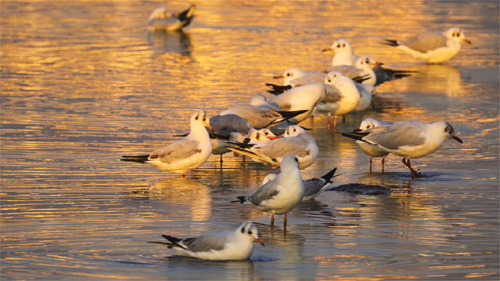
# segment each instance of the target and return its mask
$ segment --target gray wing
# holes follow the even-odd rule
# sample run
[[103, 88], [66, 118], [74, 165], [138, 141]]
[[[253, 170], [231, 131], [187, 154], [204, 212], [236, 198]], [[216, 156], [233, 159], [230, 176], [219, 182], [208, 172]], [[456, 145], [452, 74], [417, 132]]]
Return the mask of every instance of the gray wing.
[[310, 140], [306, 134], [301, 134], [295, 137], [288, 137], [275, 140], [270, 144], [265, 144], [261, 146], [255, 146], [255, 150], [269, 157], [274, 159], [288, 155], [295, 155], [298, 157], [305, 157], [310, 153], [306, 148]]
[[218, 251], [224, 249], [227, 242], [227, 238], [230, 233], [228, 232], [221, 232], [217, 233], [205, 234], [195, 238], [187, 238], [182, 240], [181, 243], [189, 250], [193, 252], [204, 252], [212, 250]]
[[304, 181], [304, 186], [305, 190], [304, 197], [307, 197], [312, 196], [319, 192], [325, 184], [325, 180], [317, 177], [312, 179]]
[[250, 105], [248, 106], [243, 106], [235, 107], [227, 109], [220, 113], [220, 115], [234, 114], [239, 116], [247, 120], [253, 127], [257, 129], [261, 129], [266, 127], [271, 124], [276, 120], [283, 117], [275, 110], [264, 110]]
[[148, 160], [159, 160], [165, 163], [169, 164], [179, 160], [187, 158], [197, 153], [201, 153], [201, 149], [198, 148], [200, 142], [196, 141], [188, 140], [182, 139], [184, 140], [177, 141], [169, 145], [169, 146], [158, 149], [151, 153]]
[[233, 114], [228, 114], [226, 115], [218, 115], [210, 118], [210, 124], [213, 128], [213, 132], [218, 136], [230, 137], [231, 133], [237, 132], [243, 134], [247, 134], [251, 130], [251, 126], [247, 120], [237, 115]]
[[426, 137], [426, 133], [424, 129], [414, 123], [410, 122], [398, 122], [391, 126], [385, 126], [377, 127], [367, 130], [371, 133], [361, 139], [377, 144], [382, 147], [388, 149], [397, 149], [400, 147], [409, 145], [412, 146], [417, 146], [425, 143]]
[[424, 52], [424, 53], [441, 47], [445, 47], [448, 39], [442, 34], [438, 33], [427, 33], [421, 35], [416, 38], [411, 39], [401, 44], [401, 45], [405, 45], [410, 48], [417, 51]]
[[353, 78], [365, 75], [366, 74], [364, 70], [356, 68], [355, 66], [341, 65], [337, 65], [339, 66], [332, 66], [327, 69], [328, 72], [335, 71], [339, 72], [352, 79]]
[[334, 86], [329, 84], [325, 84], [327, 89], [327, 91], [325, 97], [320, 103], [336, 103], [340, 101], [342, 97], [341, 96], [340, 91]]
[[247, 196], [247, 200], [251, 202], [252, 204], [256, 205], [260, 205], [261, 202], [272, 199], [274, 197], [279, 194], [279, 188], [278, 190], [279, 185], [278, 181], [276, 179], [274, 180], [269, 182], [260, 187], [256, 192], [249, 196]]

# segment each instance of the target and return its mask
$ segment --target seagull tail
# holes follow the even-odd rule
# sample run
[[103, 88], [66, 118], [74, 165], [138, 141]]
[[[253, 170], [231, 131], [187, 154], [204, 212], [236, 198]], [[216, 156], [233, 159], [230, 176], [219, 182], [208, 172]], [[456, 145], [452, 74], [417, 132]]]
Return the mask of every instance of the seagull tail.
[[167, 245], [169, 249], [173, 248], [174, 246], [174, 244], [169, 242], [155, 241], [147, 241], [147, 243], [158, 244]]
[[182, 12], [178, 14], [177, 18], [181, 21], [188, 21], [184, 26], [188, 25], [193, 17], [195, 12], [196, 6], [195, 4], [192, 4], [189, 8]]
[[242, 203], [246, 202], [246, 196], [237, 196], [237, 199], [239, 200], [234, 200], [230, 202], [232, 203], [239, 203], [244, 204]]
[[351, 79], [355, 82], [360, 83], [361, 83], [365, 81], [370, 79], [371, 78], [369, 74], [368, 74], [361, 76], [357, 76]]
[[335, 168], [320, 178], [323, 178], [327, 183], [331, 182], [332, 177], [333, 177], [337, 169], [338, 168]]
[[279, 111], [277, 112], [287, 120], [291, 118], [295, 117], [308, 111], [309, 110], [298, 110], [294, 111]]
[[363, 132], [352, 132], [350, 133], [342, 133], [342, 136], [348, 137], [356, 140], [363, 140], [361, 139], [369, 133]]
[[227, 144], [233, 146], [227, 146], [228, 149], [234, 148], [237, 149], [245, 149], [253, 147], [256, 144], [253, 144], [249, 143], [250, 139], [249, 138], [245, 138], [243, 142], [233, 141], [226, 141]]
[[121, 161], [131, 162], [146, 163], [149, 157], [149, 155], [140, 155], [138, 156], [122, 156]]
[[[168, 247], [170, 248], [176, 246], [174, 247], [179, 247], [185, 250], [187, 250], [188, 249], [184, 246], [178, 243], [184, 239], [179, 239], [179, 238], [168, 235], [162, 235], [162, 237], [168, 240], [171, 244], [172, 245]], [[169, 244], [165, 242], [165, 244], [166, 244], [168, 245]]]
[[397, 40], [385, 39], [385, 42], [381, 43], [383, 44], [395, 47], [399, 46], [399, 42], [398, 44]]
[[290, 85], [283, 86], [269, 83], [266, 83], [266, 85], [272, 89], [268, 90], [267, 91], [267, 92], [274, 95], [278, 95], [283, 93], [288, 90], [292, 88], [292, 86]]

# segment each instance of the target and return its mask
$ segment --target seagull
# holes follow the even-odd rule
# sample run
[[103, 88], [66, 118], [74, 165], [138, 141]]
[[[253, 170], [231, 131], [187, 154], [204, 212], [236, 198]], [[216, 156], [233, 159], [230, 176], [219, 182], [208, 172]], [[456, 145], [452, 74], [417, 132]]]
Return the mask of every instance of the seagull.
[[305, 85], [310, 84], [316, 82], [323, 82], [326, 74], [322, 72], [308, 72], [301, 70], [297, 68], [291, 68], [284, 71], [283, 75], [275, 76], [272, 78], [277, 79], [281, 78], [284, 79], [283, 86], [291, 85], [294, 87], [301, 85]]
[[299, 159], [293, 155], [287, 155], [283, 160], [280, 167], [281, 171], [274, 180], [270, 181], [263, 185], [254, 193], [248, 196], [238, 196], [236, 202], [243, 203], [247, 201], [256, 206], [258, 210], [271, 213], [271, 226], [274, 226], [274, 215], [277, 214], [279, 215], [284, 214], [284, 225], [286, 228], [287, 218], [286, 214], [300, 203], [304, 195], [304, 185], [301, 173], [299, 169]]
[[421, 158], [434, 152], [441, 147], [445, 140], [449, 139], [453, 139], [463, 144], [463, 140], [456, 136], [452, 125], [446, 122], [437, 122], [429, 124], [416, 121], [404, 121], [402, 122], [397, 122], [392, 125], [388, 125], [370, 128], [362, 132], [342, 133], [342, 135], [348, 137], [373, 145], [377, 146], [390, 153], [403, 157], [402, 161], [405, 166], [409, 168], [413, 178], [423, 176], [418, 172], [411, 167], [410, 159]]
[[263, 163], [270, 166], [275, 167], [280, 166], [282, 162], [287, 155], [296, 155], [300, 163], [300, 169], [305, 169], [313, 163], [318, 155], [318, 148], [313, 137], [309, 134], [301, 127], [297, 125], [291, 125], [286, 130], [283, 138], [281, 138], [257, 144], [246, 144], [238, 142], [228, 142], [232, 145], [227, 146], [228, 149], [251, 157], [254, 161]]
[[[322, 177], [316, 177], [307, 180], [303, 180], [305, 192], [302, 201], [306, 201], [312, 199], [316, 197], [323, 191], [332, 183], [331, 179], [333, 178], [337, 168], [330, 171]], [[274, 180], [278, 175], [271, 173], [264, 178], [262, 183], [263, 185], [270, 181]]]
[[218, 114], [222, 116], [230, 114], [234, 114], [243, 118], [247, 120], [255, 129], [259, 129], [266, 128], [273, 126], [285, 121], [298, 115], [306, 112], [308, 110], [290, 111], [285, 111], [270, 109], [265, 109], [257, 106], [249, 105], [242, 105], [229, 108]]
[[195, 169], [202, 165], [209, 157], [212, 151], [212, 146], [209, 135], [205, 127], [206, 126], [210, 128], [209, 120], [203, 110], [198, 110], [190, 117], [190, 133], [181, 140], [176, 141], [165, 147], [155, 150], [150, 155], [130, 156], [122, 156], [121, 161], [148, 163], [163, 171], [168, 171], [186, 176], [187, 171]]
[[325, 84], [329, 85], [334, 87], [329, 87], [325, 98], [318, 105], [318, 110], [319, 112], [328, 114], [328, 131], [330, 131], [330, 115], [334, 114], [334, 129], [336, 132], [337, 115], [341, 115], [346, 114], [354, 110], [358, 104], [360, 99], [360, 94], [353, 80], [345, 76], [339, 72], [334, 71], [327, 74], [325, 80]]
[[359, 56], [355, 55], [353, 51], [353, 49], [351, 45], [347, 40], [343, 39], [337, 39], [329, 48], [323, 49], [323, 52], [329, 51], [333, 51], [335, 55], [334, 56], [332, 61], [332, 65], [334, 66], [341, 65], [354, 65]]
[[[357, 140], [356, 143], [361, 149], [364, 153], [370, 156], [370, 174], [372, 171], [372, 161], [373, 163], [372, 157], [382, 157], [382, 172], [384, 172], [385, 158], [389, 153], [385, 150], [379, 146], [370, 144], [363, 141]], [[393, 125], [393, 123], [389, 121], [380, 121], [373, 118], [368, 118], [363, 120], [360, 125], [358, 129], [354, 130], [354, 132], [362, 132], [374, 127], [389, 125]]]
[[160, 7], [154, 10], [150, 16], [148, 22], [148, 30], [152, 32], [159, 31], [165, 31], [170, 32], [179, 31], [183, 28], [189, 25], [194, 17], [194, 12], [196, 8], [196, 4], [192, 4], [189, 8], [180, 13], [174, 14], [169, 13], [164, 7]]
[[335, 65], [330, 67], [326, 70], [327, 72], [336, 71], [341, 73], [345, 76], [349, 77], [352, 79], [356, 77], [367, 77], [369, 78], [361, 83], [366, 84], [376, 85], [377, 81], [376, 79], [376, 75], [373, 69], [377, 66], [381, 65], [382, 63], [377, 62], [370, 56], [363, 56], [359, 57], [353, 65]]
[[323, 83], [316, 82], [311, 84], [310, 84], [293, 88], [279, 95], [274, 97], [270, 100], [270, 104], [277, 106], [284, 111], [291, 111], [306, 110], [306, 112], [298, 115], [293, 118], [289, 119], [290, 124], [297, 124], [309, 117], [312, 114], [313, 110], [321, 100], [325, 97], [325, 93], [326, 89]]
[[177, 251], [180, 256], [185, 256], [207, 260], [242, 260], [249, 259], [253, 251], [253, 242], [257, 242], [264, 246], [263, 240], [259, 239], [257, 227], [251, 222], [245, 222], [239, 226], [235, 231], [226, 231], [207, 233], [197, 237], [181, 239], [168, 235], [161, 235], [170, 242], [161, 242], [151, 241], [147, 243], [163, 244], [167, 245], [169, 249], [173, 249]]
[[374, 104], [373, 99], [377, 92], [374, 86], [369, 84], [363, 84], [355, 83], [355, 85], [360, 95], [360, 98], [357, 105], [354, 109], [353, 111], [357, 112], [367, 110], [371, 105], [374, 109]]
[[415, 38], [412, 38], [402, 42], [395, 40], [386, 39], [384, 44], [395, 47], [402, 50], [416, 60], [425, 61], [429, 64], [440, 64], [449, 61], [459, 54], [463, 43], [471, 44], [471, 41], [465, 38], [463, 31], [459, 28], [453, 27], [442, 33], [424, 33]]

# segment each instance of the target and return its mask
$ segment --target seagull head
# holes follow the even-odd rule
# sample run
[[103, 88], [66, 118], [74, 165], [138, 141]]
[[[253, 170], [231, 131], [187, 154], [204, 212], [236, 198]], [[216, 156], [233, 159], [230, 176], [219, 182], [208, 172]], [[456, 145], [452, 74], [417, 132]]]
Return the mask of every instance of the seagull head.
[[454, 129], [452, 125], [446, 122], [445, 121], [445, 126], [444, 130], [445, 138], [448, 139], [453, 139], [462, 144], [463, 144], [463, 142], [460, 138], [455, 135], [455, 133]]
[[208, 118], [203, 110], [198, 110], [191, 116], [190, 123], [193, 124], [200, 124], [204, 126], [209, 128], [209, 129], [213, 130], [212, 126], [210, 125], [209, 118]]
[[236, 231], [237, 235], [241, 235], [247, 239], [252, 242], [257, 242], [263, 246], [264, 246], [263, 240], [259, 239], [257, 227], [256, 229], [255, 225], [251, 222], [246, 222], [241, 225], [240, 225]]
[[461, 43], [466, 43], [470, 45], [471, 43], [471, 41], [465, 38], [464, 32], [459, 28], [455, 27], [448, 29], [444, 34], [447, 38], [455, 41]]

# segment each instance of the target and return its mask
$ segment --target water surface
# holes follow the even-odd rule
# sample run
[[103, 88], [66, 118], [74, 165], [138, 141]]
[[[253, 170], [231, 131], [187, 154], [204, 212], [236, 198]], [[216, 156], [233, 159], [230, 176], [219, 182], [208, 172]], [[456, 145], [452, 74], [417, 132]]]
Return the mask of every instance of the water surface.
[[[98, 280], [221, 279], [342, 280], [428, 279], [451, 280], [469, 279], [498, 280], [499, 276], [499, 78], [499, 5], [497, 1], [249, 1], [197, 1], [196, 18], [184, 34], [148, 33], [145, 24], [151, 10], [166, 4], [162, 1], [98, 1], [1, 1], [1, 9], [1, 277], [6, 280]], [[222, 170], [216, 155], [186, 178], [148, 166], [118, 161], [121, 155], [147, 153], [176, 139], [175, 134], [187, 132], [189, 116], [200, 107], [213, 116], [228, 107], [247, 103], [253, 94], [266, 92], [265, 83], [289, 67], [321, 71], [331, 63], [332, 54], [320, 52], [338, 38], [348, 38], [358, 55], [369, 54], [391, 68], [418, 71], [411, 77], [386, 83], [377, 88], [376, 109], [347, 117], [346, 123], [339, 123], [339, 132], [353, 129], [366, 117], [388, 120], [449, 121], [465, 144], [449, 141], [435, 153], [412, 163], [428, 177], [413, 180], [399, 157], [388, 157], [385, 174], [380, 172], [380, 162], [376, 160], [373, 174], [368, 172], [368, 157], [350, 140], [326, 130], [326, 117], [319, 115], [300, 124], [311, 128], [321, 153], [314, 164], [303, 171], [304, 179], [322, 175], [334, 167], [343, 175], [335, 178], [335, 185], [351, 183], [374, 184], [389, 187], [387, 195], [359, 195], [337, 191], [324, 192], [316, 200], [302, 204], [290, 213], [288, 229], [284, 233], [280, 216], [273, 231], [269, 226], [269, 216], [249, 206], [229, 203], [235, 196], [252, 193], [267, 174], [278, 170], [225, 154]], [[165, 234], [184, 237], [214, 230], [231, 229], [248, 220], [256, 222], [266, 247], [256, 246], [252, 259], [240, 262], [209, 262], [169, 257], [173, 254], [160, 245], [145, 244]], [[444, 30], [453, 26], [461, 27], [473, 44], [464, 48], [459, 56], [444, 65], [427, 66], [379, 43], [385, 39], [411, 36], [425, 30]], [[184, 1], [170, 1], [167, 7], [178, 11], [188, 6]]]

